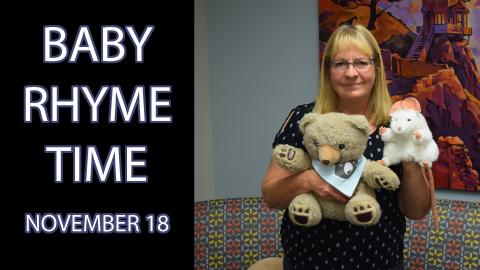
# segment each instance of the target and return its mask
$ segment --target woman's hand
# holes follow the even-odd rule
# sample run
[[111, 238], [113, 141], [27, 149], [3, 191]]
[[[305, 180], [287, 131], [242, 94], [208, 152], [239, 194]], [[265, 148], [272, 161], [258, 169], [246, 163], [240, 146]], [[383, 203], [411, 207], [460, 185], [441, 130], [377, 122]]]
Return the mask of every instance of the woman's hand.
[[287, 208], [291, 201], [298, 195], [305, 193], [312, 192], [320, 198], [336, 202], [345, 203], [349, 200], [341, 194], [326, 182], [312, 169], [293, 174], [287, 170], [281, 167], [272, 159], [269, 166], [262, 185], [262, 193], [264, 201], [272, 208], [283, 209]]
[[319, 197], [323, 199], [341, 203], [347, 203], [349, 198], [344, 195], [338, 191], [319, 176], [314, 170], [311, 169], [304, 172], [304, 175], [310, 187], [309, 189], [315, 194]]
[[430, 206], [431, 198], [430, 189], [422, 172], [423, 168], [416, 162], [408, 162], [404, 161], [402, 164], [403, 175], [398, 198], [399, 208], [401, 211], [407, 218], [412, 219], [419, 220], [425, 217], [429, 212], [431, 205]]

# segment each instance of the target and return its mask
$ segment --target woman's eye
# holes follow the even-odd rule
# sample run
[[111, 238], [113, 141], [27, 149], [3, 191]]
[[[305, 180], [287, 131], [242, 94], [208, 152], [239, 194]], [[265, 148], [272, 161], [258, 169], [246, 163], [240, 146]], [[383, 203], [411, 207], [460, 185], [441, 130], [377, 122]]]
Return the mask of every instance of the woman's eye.
[[340, 144], [338, 147], [340, 148], [338, 149], [344, 149], [345, 147], [345, 145], [344, 144]]
[[367, 67], [369, 65], [369, 61], [365, 60], [358, 60], [360, 61], [355, 61], [355, 65], [358, 67]]
[[347, 66], [347, 62], [341, 61], [337, 62], [334, 62], [334, 67], [337, 68], [342, 68]]
[[313, 140], [314, 145], [318, 147], [319, 145], [320, 147], [320, 144], [318, 140], [316, 139]]

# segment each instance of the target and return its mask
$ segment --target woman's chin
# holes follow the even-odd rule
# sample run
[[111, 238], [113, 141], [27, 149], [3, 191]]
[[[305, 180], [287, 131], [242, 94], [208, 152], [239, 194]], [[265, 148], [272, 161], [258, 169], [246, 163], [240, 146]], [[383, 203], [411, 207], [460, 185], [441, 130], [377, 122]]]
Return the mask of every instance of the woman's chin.
[[363, 99], [361, 98], [368, 96], [366, 95], [360, 91], [344, 91], [340, 97], [341, 99], [346, 100], [352, 100]]

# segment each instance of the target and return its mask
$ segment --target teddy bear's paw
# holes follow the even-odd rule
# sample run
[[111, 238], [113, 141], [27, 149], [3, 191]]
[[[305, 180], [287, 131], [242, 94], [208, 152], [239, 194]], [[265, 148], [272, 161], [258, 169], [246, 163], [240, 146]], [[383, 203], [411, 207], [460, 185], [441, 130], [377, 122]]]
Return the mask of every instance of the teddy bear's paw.
[[310, 167], [311, 163], [310, 159], [307, 154], [303, 149], [284, 144], [280, 144], [275, 147], [273, 151], [273, 159], [283, 168], [295, 173], [301, 171], [308, 169]]
[[389, 190], [395, 190], [399, 187], [400, 183], [398, 176], [392, 171], [388, 168], [383, 174], [374, 176], [374, 181], [382, 188]]
[[292, 222], [297, 225], [301, 226], [305, 226], [307, 227], [317, 225], [320, 221], [322, 217], [320, 205], [316, 200], [313, 195], [309, 194], [301, 194], [293, 199], [289, 206], [289, 216]]
[[358, 225], [363, 225], [367, 226], [376, 224], [379, 221], [381, 213], [380, 207], [376, 200], [369, 196], [364, 196], [357, 198], [352, 198], [347, 204], [345, 208], [345, 213], [347, 220], [353, 224]]
[[381, 160], [383, 160], [386, 166], [383, 166], [378, 162], [367, 160], [366, 166], [362, 175], [365, 182], [370, 188], [377, 189], [383, 188], [389, 190], [395, 190], [399, 187], [400, 183], [399, 179], [395, 172], [390, 169], [388, 165], [392, 161], [385, 157]]
[[282, 145], [279, 147], [279, 151], [277, 155], [280, 157], [278, 158], [285, 160], [286, 163], [291, 162], [295, 159], [296, 153], [297, 152], [294, 147], [293, 147], [286, 145]]
[[296, 167], [296, 160], [300, 154], [300, 151], [296, 148], [292, 146], [284, 144], [280, 144], [275, 147], [273, 151], [273, 157], [276, 162], [282, 167], [289, 170]]
[[393, 190], [397, 188], [393, 188], [389, 181], [382, 176], [376, 176], [375, 175], [374, 180], [377, 184], [379, 186], [382, 188], [389, 190]]

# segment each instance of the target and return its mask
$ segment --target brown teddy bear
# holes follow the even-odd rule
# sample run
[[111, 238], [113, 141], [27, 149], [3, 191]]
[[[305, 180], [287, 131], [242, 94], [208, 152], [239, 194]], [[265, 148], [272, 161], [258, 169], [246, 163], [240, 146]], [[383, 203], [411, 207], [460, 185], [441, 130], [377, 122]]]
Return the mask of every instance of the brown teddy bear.
[[[313, 168], [325, 179], [351, 198], [346, 204], [320, 199], [312, 193], [301, 194], [294, 198], [289, 206], [289, 216], [294, 224], [302, 226], [313, 226], [319, 223], [323, 217], [342, 221], [346, 220], [353, 224], [369, 226], [378, 223], [381, 215], [381, 209], [376, 199], [374, 189], [384, 188], [390, 190], [398, 189], [400, 183], [397, 175], [387, 167], [363, 157], [367, 144], [370, 129], [367, 119], [362, 115], [349, 115], [341, 113], [332, 112], [327, 114], [312, 113], [306, 114], [300, 122], [299, 127], [303, 135], [304, 145], [308, 153], [301, 149], [288, 145], [277, 145], [273, 151], [273, 158], [280, 166], [294, 173]], [[358, 184], [351, 180], [356, 175]]]

